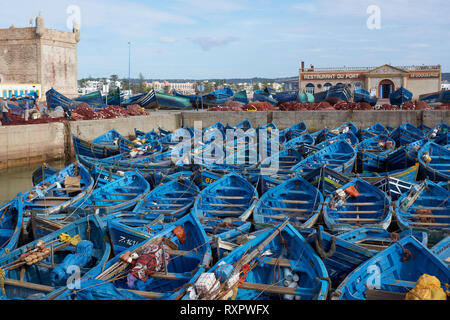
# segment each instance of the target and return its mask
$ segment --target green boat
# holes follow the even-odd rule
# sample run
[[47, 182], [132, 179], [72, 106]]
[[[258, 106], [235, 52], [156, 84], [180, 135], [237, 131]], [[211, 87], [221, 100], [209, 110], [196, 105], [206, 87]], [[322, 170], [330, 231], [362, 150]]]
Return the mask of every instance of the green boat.
[[193, 109], [193, 107], [189, 99], [162, 93], [156, 93], [156, 97], [159, 110], [189, 110]]

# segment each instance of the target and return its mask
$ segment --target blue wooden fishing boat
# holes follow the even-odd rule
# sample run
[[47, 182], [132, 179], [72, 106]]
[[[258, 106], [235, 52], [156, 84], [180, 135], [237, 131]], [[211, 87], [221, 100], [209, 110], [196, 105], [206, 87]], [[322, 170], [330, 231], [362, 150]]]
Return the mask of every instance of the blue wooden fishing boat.
[[319, 144], [327, 140], [328, 139], [336, 137], [340, 133], [336, 134], [332, 133], [327, 127], [316, 132], [311, 134], [312, 137], [314, 138], [315, 144]]
[[242, 103], [244, 106], [248, 104], [251, 101], [248, 98], [246, 90], [244, 90], [235, 94], [234, 98], [234, 102], [235, 101]]
[[72, 273], [78, 270], [81, 277], [94, 267], [102, 268], [110, 256], [110, 244], [104, 240], [105, 236], [100, 220], [97, 216], [93, 215], [77, 221], [63, 228], [32, 242], [13, 251], [9, 254], [0, 258], [0, 268], [5, 271], [3, 279], [4, 289], [1, 294], [4, 299], [25, 299], [34, 300], [46, 298], [68, 284], [73, 284]]
[[124, 172], [124, 176], [92, 191], [87, 198], [83, 199], [72, 204], [69, 210], [72, 214], [76, 214], [82, 216], [95, 213], [101, 216], [103, 216], [120, 211], [131, 211], [139, 200], [145, 197], [150, 190], [150, 185], [142, 175], [136, 172]]
[[347, 275], [357, 268], [363, 263], [375, 255], [374, 253], [366, 248], [344, 240], [323, 231], [323, 227], [320, 226], [315, 229], [300, 229], [299, 232], [308, 242], [324, 263], [328, 273], [332, 288], [337, 288], [342, 281], [347, 277]]
[[361, 141], [367, 139], [371, 138], [378, 135], [384, 135], [388, 136], [390, 135], [390, 131], [384, 126], [380, 123], [377, 123], [367, 128], [359, 130], [357, 137], [358, 135], [358, 137]]
[[413, 96], [412, 92], [409, 91], [402, 87], [397, 90], [389, 95], [390, 104], [392, 105], [396, 105], [400, 106], [404, 103], [409, 101], [412, 100]]
[[177, 92], [174, 88], [173, 93], [176, 97], [188, 98], [193, 105], [203, 102], [203, 105], [207, 106], [211, 106], [222, 105], [226, 102], [234, 98], [234, 93], [232, 89], [228, 87], [221, 89], [209, 93], [202, 96], [186, 95]]
[[307, 145], [314, 145], [315, 140], [313, 136], [308, 133], [303, 133], [305, 134], [300, 135], [295, 138], [290, 140], [285, 143], [284, 144], [284, 148], [287, 149], [294, 149], [296, 150], [302, 147], [306, 144]]
[[319, 103], [325, 101], [327, 97], [328, 93], [327, 91], [321, 91], [323, 92], [315, 93], [314, 92], [313, 98], [314, 96], [314, 100], [313, 102]]
[[156, 93], [156, 99], [157, 105], [160, 110], [192, 110], [194, 106], [193, 105], [189, 99], [185, 98], [162, 93]]
[[450, 150], [446, 149], [446, 148], [432, 142], [428, 142], [419, 150], [418, 155], [418, 159], [420, 164], [421, 172], [422, 177], [434, 181], [450, 181]]
[[358, 245], [366, 248], [376, 253], [382, 251], [397, 241], [403, 238], [408, 236], [412, 236], [422, 243], [422, 245], [426, 247], [428, 242], [428, 237], [426, 232], [407, 230], [403, 231], [399, 233], [390, 233], [386, 230], [382, 228], [368, 227], [362, 227], [357, 229], [351, 230], [344, 233], [338, 235], [338, 237], [344, 240]]
[[98, 144], [94, 142], [89, 142], [74, 135], [72, 136], [73, 146], [76, 156], [85, 156], [99, 159], [106, 158], [116, 155], [120, 153], [119, 144], [106, 145], [103, 143]]
[[388, 170], [393, 170], [404, 169], [412, 166], [419, 162], [418, 157], [418, 153], [421, 148], [425, 145], [426, 141], [423, 139], [421, 139], [399, 147], [387, 157], [387, 164]]
[[44, 164], [33, 172], [32, 177], [32, 181], [34, 186], [45, 180], [50, 177], [56, 174], [57, 172], [58, 171], [50, 167], [48, 167], [48, 165], [44, 163]]
[[125, 106], [132, 105], [136, 104], [143, 108], [149, 109], [152, 108], [156, 107], [158, 104], [157, 97], [155, 91], [152, 89], [146, 93], [136, 95], [130, 98], [122, 103], [121, 106]]
[[442, 104], [446, 104], [450, 103], [450, 90], [443, 90], [440, 95], [439, 99]]
[[419, 163], [417, 163], [411, 167], [404, 169], [395, 170], [386, 172], [368, 172], [360, 174], [350, 174], [349, 177], [357, 177], [362, 179], [373, 184], [378, 182], [381, 180], [388, 178], [393, 178], [398, 180], [402, 180], [403, 182], [412, 184], [416, 182], [418, 176], [419, 168]]
[[352, 171], [356, 157], [356, 151], [348, 142], [341, 140], [320, 150], [309, 156], [296, 165], [290, 170], [308, 173], [314, 169], [326, 166], [340, 173], [348, 174]]
[[345, 101], [351, 101], [352, 99], [352, 93], [348, 86], [344, 84], [338, 84], [336, 85], [331, 87], [326, 91], [327, 95], [325, 100], [331, 104], [334, 104], [342, 100]]
[[377, 104], [378, 98], [375, 96], [371, 96], [369, 92], [367, 90], [363, 89], [356, 89], [353, 94], [354, 102], [358, 103], [359, 102], [364, 102], [368, 103], [372, 106], [374, 106]]
[[220, 179], [209, 185], [207, 188], [203, 189], [195, 201], [193, 211], [198, 217], [213, 217], [222, 218], [231, 217], [238, 218], [244, 221], [248, 219], [253, 212], [258, 194], [256, 190], [246, 179], [239, 175], [234, 173], [231, 173], [224, 176]]
[[440, 259], [450, 267], [450, 236], [447, 236], [438, 243], [433, 247], [431, 249], [432, 252]]
[[124, 98], [124, 93], [121, 93], [120, 88], [116, 88], [114, 91], [112, 95], [107, 94], [104, 96], [102, 98], [103, 103], [110, 106], [112, 105], [115, 106], [120, 106], [123, 104]]
[[200, 190], [191, 180], [180, 177], [160, 185], [147, 194], [136, 206], [133, 211], [134, 212], [143, 216], [147, 219], [154, 219], [161, 215], [164, 215], [164, 220], [167, 222], [173, 221], [180, 218], [188, 212], [194, 203], [196, 197]]
[[346, 141], [354, 147], [356, 147], [359, 143], [359, 139], [351, 132], [346, 132], [348, 133], [343, 133], [339, 135], [330, 137], [320, 143], [315, 145], [317, 148], [321, 149], [334, 143], [337, 141], [341, 140], [345, 140]]
[[282, 144], [290, 140], [298, 137], [306, 133], [307, 133], [307, 127], [306, 125], [303, 121], [283, 130], [279, 131], [280, 141], [281, 145]]
[[270, 93], [266, 90], [255, 90], [253, 94], [253, 99], [251, 99], [255, 102], [267, 102], [275, 106], [278, 104], [278, 101], [272, 98]]
[[426, 180], [419, 185], [415, 185], [409, 192], [404, 194], [397, 200], [395, 212], [398, 226], [403, 230], [409, 229], [428, 232], [430, 244], [434, 244], [441, 239], [450, 233], [450, 191], [429, 180]]
[[290, 222], [294, 227], [301, 228], [311, 228], [317, 221], [322, 208], [322, 204], [324, 199], [322, 193], [315, 187], [301, 177], [297, 176], [271, 189], [265, 193], [257, 203], [253, 214], [255, 226], [261, 228], [276, 225], [286, 217], [290, 217]]
[[325, 196], [335, 192], [339, 188], [352, 180], [345, 175], [343, 175], [325, 166], [315, 169], [308, 173], [302, 176], [303, 178], [316, 188]]
[[392, 201], [397, 201], [404, 193], [408, 193], [411, 189], [415, 183], [411, 183], [403, 181], [403, 180], [391, 177], [386, 177], [376, 182], [371, 182], [374, 186], [378, 187], [381, 191], [385, 193], [390, 197]]
[[417, 128], [422, 131], [422, 132], [424, 135], [430, 132], [432, 128], [429, 127], [422, 123], [417, 127]]
[[437, 92], [434, 92], [420, 95], [419, 98], [420, 101], [423, 101], [429, 104], [439, 103], [442, 90]]
[[0, 207], [0, 256], [6, 255], [12, 251], [17, 247], [19, 241], [19, 237], [22, 231], [24, 217], [23, 214], [23, 210], [22, 195], [18, 193], [17, 197], [10, 201]]
[[448, 125], [446, 123], [442, 123], [437, 126], [433, 128], [427, 133], [426, 134], [428, 138], [428, 140], [436, 143], [437, 144], [444, 146], [449, 144], [450, 133], [448, 129]]
[[79, 163], [75, 162], [57, 173], [38, 184], [28, 191], [23, 196], [23, 205], [25, 210], [32, 211], [41, 215], [51, 215], [67, 208], [73, 204], [84, 199], [88, 193], [90, 193], [94, 185], [94, 181], [89, 172], [84, 166]]
[[[305, 239], [286, 221], [263, 232], [254, 239], [247, 242], [231, 252], [217, 263], [205, 274], [196, 279], [192, 278], [185, 300], [221, 300], [233, 296], [233, 292], [238, 288], [235, 300], [264, 300], [279, 299], [281, 294], [283, 299], [290, 300], [325, 300], [329, 290], [328, 274], [323, 263], [310, 246], [305, 243]], [[218, 285], [201, 291], [202, 278], [216, 279]], [[245, 276], [245, 282], [240, 281], [242, 272]]]
[[202, 224], [203, 228], [207, 234], [210, 238], [212, 243], [219, 241], [217, 240], [231, 241], [235, 240], [239, 236], [246, 235], [249, 231], [253, 223], [245, 221], [232, 219], [229, 218], [221, 219], [205, 217], [199, 218], [199, 219]]
[[102, 96], [100, 91], [96, 91], [91, 93], [72, 99], [72, 100], [80, 103], [83, 102], [88, 104], [93, 107], [98, 108], [102, 108], [106, 107], [106, 105], [103, 101]]
[[79, 103], [75, 102], [61, 94], [52, 88], [46, 92], [46, 100], [47, 106], [49, 110], [55, 109], [57, 106], [61, 107], [66, 111], [75, 109], [76, 107]]
[[379, 135], [373, 137], [369, 139], [364, 140], [358, 144], [356, 148], [358, 153], [357, 158], [357, 163], [356, 167], [357, 171], [362, 173], [369, 172], [381, 172], [385, 171], [386, 165], [386, 160], [389, 155], [395, 150], [396, 145], [394, 140], [385, 135]]
[[354, 135], [358, 135], [359, 130], [357, 126], [352, 123], [354, 122], [349, 121], [336, 128], [331, 130], [331, 133], [335, 135], [338, 135], [349, 132], [353, 133]]
[[364, 226], [369, 227], [376, 227], [384, 229], [388, 228], [392, 220], [392, 214], [391, 199], [383, 192], [371, 184], [359, 178], [356, 178], [335, 191], [335, 193], [328, 196], [325, 201], [324, 212], [324, 220], [328, 228], [335, 232], [339, 232], [346, 231]]
[[[195, 214], [190, 213], [144, 242], [132, 246], [123, 254], [115, 257], [108, 261], [105, 265], [94, 268], [81, 279], [81, 289], [66, 289], [54, 295], [56, 299], [66, 299], [89, 300], [93, 297], [106, 300], [143, 299], [178, 300], [186, 294], [185, 285], [202, 274], [209, 265], [212, 257], [208, 238]], [[150, 264], [151, 259], [156, 256], [157, 258], [154, 265]], [[139, 269], [140, 264], [146, 265], [147, 269]]]
[[412, 236], [408, 236], [393, 244], [367, 261], [358, 268], [355, 269], [339, 286], [332, 296], [332, 299], [343, 300], [363, 300], [370, 299], [371, 291], [375, 290], [382, 294], [377, 290], [386, 291], [389, 293], [398, 293], [401, 300], [405, 300], [405, 293], [414, 288], [418, 279], [424, 274], [426, 274], [437, 277], [444, 287], [450, 278], [450, 269], [428, 249], [415, 238]]
[[[274, 155], [263, 160], [259, 165], [262, 175], [269, 175], [273, 177], [278, 176], [280, 179], [280, 175], [288, 175], [296, 173], [291, 171], [291, 168], [301, 161], [303, 158], [300, 153], [293, 149], [285, 149]], [[266, 172], [263, 171], [266, 170]]]
[[273, 94], [272, 93], [272, 98], [278, 101], [279, 104], [283, 104], [281, 103], [296, 101], [296, 100], [298, 96], [298, 91], [288, 91], [286, 92], [277, 92]]
[[141, 214], [132, 212], [118, 212], [102, 218], [103, 222], [107, 225], [108, 232], [113, 249], [114, 254], [118, 255], [131, 247], [150, 239], [165, 229], [171, 227], [172, 223], [164, 223], [164, 218], [163, 214], [158, 217], [147, 217]]
[[234, 95], [234, 94], [233, 90], [229, 87], [224, 87], [226, 88], [219, 89], [207, 94], [203, 96], [203, 104], [207, 105], [208, 106], [213, 106], [222, 105], [226, 102], [233, 99]]
[[409, 144], [418, 140], [424, 139], [424, 135], [422, 131], [410, 123], [406, 123], [401, 125], [397, 128], [392, 131], [390, 136], [396, 143], [398, 147], [403, 146]]

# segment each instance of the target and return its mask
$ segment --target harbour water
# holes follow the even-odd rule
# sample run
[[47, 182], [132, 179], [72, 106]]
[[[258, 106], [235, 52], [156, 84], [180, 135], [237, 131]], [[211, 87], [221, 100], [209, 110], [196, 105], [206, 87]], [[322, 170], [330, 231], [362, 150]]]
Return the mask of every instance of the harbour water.
[[[32, 175], [35, 170], [41, 166], [41, 164], [36, 164], [25, 167], [15, 168], [11, 168], [6, 170], [0, 171], [0, 204], [4, 204], [12, 199], [20, 192], [25, 192], [33, 186], [32, 181]], [[58, 161], [47, 162], [48, 166], [59, 170], [65, 167], [65, 160], [56, 160]]]

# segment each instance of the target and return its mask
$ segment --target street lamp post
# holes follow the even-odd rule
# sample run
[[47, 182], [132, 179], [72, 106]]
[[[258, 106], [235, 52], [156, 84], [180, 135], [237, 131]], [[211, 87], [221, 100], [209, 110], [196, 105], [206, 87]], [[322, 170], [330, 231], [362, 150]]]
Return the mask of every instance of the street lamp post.
[[131, 42], [128, 42], [129, 48], [129, 83], [128, 90], [129, 88], [128, 92], [129, 98], [131, 95]]

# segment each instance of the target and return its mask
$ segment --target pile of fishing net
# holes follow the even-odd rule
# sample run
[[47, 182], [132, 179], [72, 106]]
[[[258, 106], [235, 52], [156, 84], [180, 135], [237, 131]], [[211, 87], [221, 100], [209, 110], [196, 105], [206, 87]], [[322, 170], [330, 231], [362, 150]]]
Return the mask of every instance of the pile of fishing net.
[[144, 109], [143, 111], [142, 107], [136, 104], [132, 104], [134, 105], [128, 105], [126, 109], [126, 111], [129, 116], [133, 116], [148, 115], [148, 114]]
[[229, 107], [221, 106], [217, 106], [215, 107], [209, 108], [208, 111], [243, 111], [242, 107]]
[[406, 102], [402, 105], [402, 110], [431, 110], [431, 108], [426, 102], [418, 100], [414, 100]]
[[127, 112], [122, 108], [118, 106], [109, 106], [105, 108], [96, 111], [90, 106], [86, 103], [80, 103], [71, 113], [71, 120], [87, 120], [108, 119], [119, 118], [128, 116]]
[[[14, 114], [9, 113], [9, 118], [13, 121], [6, 123], [2, 121], [2, 125], [5, 126], [17, 125], [36, 124], [50, 123], [54, 122], [58, 122], [66, 120], [66, 118], [64, 117], [60, 117], [54, 118], [48, 117], [44, 118], [32, 119], [30, 115], [28, 122], [23, 119], [23, 116], [19, 116]], [[1, 121], [2, 119], [0, 115], [0, 117]]]
[[71, 118], [74, 120], [91, 120], [96, 118], [95, 110], [86, 103], [81, 103], [77, 105], [77, 107], [72, 111], [71, 112]]
[[209, 111], [243, 111], [243, 105], [237, 101], [229, 100], [225, 102], [226, 103], [222, 106], [218, 106], [210, 108]]
[[359, 103], [352, 102], [340, 101], [334, 105], [334, 108], [337, 110], [373, 110], [372, 106], [369, 103], [365, 102], [357, 102]]
[[101, 109], [96, 112], [97, 119], [109, 119], [127, 117], [128, 115], [126, 110], [118, 106], [108, 106], [107, 108]]
[[395, 105], [385, 104], [381, 105], [383, 106], [378, 107], [378, 110], [400, 110], [400, 107]]
[[327, 110], [337, 110], [327, 102], [313, 103], [306, 103], [290, 102], [286, 102], [281, 105], [279, 109], [282, 111], [306, 111]]
[[263, 102], [255, 101], [257, 102], [252, 102], [244, 106], [243, 109], [245, 111], [275, 111], [276, 109], [271, 103], [267, 102]]
[[434, 107], [434, 110], [450, 110], [450, 104], [440, 104], [442, 105], [438, 105]]

